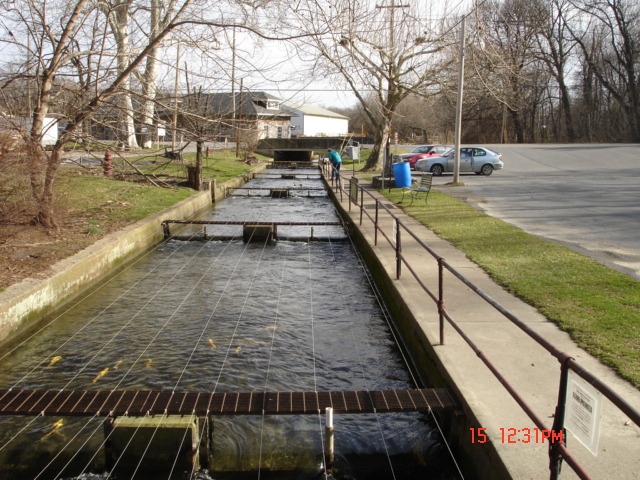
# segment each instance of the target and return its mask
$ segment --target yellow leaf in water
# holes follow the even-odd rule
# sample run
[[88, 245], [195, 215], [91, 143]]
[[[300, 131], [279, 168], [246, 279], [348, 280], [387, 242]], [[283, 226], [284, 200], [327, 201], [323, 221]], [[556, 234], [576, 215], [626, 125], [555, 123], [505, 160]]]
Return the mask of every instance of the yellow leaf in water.
[[216, 348], [217, 346], [211, 338], [208, 339], [208, 343], [212, 348]]
[[121, 360], [117, 361], [113, 368], [115, 370], [117, 370], [119, 367], [123, 362], [124, 361]]
[[52, 366], [56, 363], [62, 359], [62, 357], [60, 356], [54, 356], [51, 360], [48, 366]]
[[103, 370], [94, 378], [92, 382], [95, 383], [106, 374], [109, 370], [109, 368], [108, 367]]
[[151, 359], [147, 359], [149, 360], [146, 360], [145, 364], [145, 368], [150, 368], [152, 364], [153, 360]]
[[239, 354], [242, 349], [242, 346], [238, 346], [235, 350], [235, 353], [238, 354]]

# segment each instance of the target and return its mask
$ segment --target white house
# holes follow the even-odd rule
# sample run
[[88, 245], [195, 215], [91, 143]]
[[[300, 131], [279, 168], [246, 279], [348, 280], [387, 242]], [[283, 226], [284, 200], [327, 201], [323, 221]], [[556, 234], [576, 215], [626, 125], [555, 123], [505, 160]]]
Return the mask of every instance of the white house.
[[282, 109], [291, 112], [292, 116], [291, 118], [292, 136], [324, 136], [328, 137], [345, 136], [349, 134], [348, 117], [314, 105], [286, 101], [281, 104]]

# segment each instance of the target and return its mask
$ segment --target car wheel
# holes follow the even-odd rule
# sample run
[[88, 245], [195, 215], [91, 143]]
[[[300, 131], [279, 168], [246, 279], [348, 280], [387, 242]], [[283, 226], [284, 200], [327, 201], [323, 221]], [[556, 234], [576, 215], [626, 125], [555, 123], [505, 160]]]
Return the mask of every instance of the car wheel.
[[431, 167], [431, 173], [435, 176], [441, 176], [444, 170], [442, 165], [438, 164], [436, 164]]
[[481, 174], [483, 175], [487, 175], [487, 176], [492, 174], [494, 169], [492, 165], [488, 164], [484, 164], [481, 168]]

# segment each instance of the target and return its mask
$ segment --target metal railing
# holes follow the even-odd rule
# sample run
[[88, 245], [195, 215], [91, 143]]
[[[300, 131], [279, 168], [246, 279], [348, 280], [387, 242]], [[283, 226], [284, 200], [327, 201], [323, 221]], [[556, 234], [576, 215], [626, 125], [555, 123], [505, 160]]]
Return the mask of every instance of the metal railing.
[[[444, 294], [444, 274], [445, 270], [454, 276], [558, 360], [561, 370], [553, 425], [551, 431], [555, 438], [562, 438], [562, 442], [551, 442], [549, 449], [549, 460], [550, 478], [554, 480], [558, 478], [562, 459], [566, 462], [582, 480], [592, 479], [584, 469], [566, 448], [564, 425], [565, 411], [565, 401], [568, 384], [568, 374], [570, 370], [590, 384], [601, 393], [636, 424], [640, 427], [640, 413], [607, 385], [584, 368], [569, 355], [559, 349], [525, 324], [452, 266], [421, 239], [388, 208], [384, 205], [370, 192], [358, 184], [356, 177], [347, 180], [341, 176], [338, 180], [330, 179], [332, 166], [325, 164], [320, 166], [326, 181], [331, 182], [331, 186], [337, 189], [341, 202], [343, 191], [349, 196], [349, 212], [354, 204], [360, 208], [360, 226], [365, 216], [374, 224], [374, 245], [378, 246], [378, 232], [395, 251], [396, 265], [396, 279], [400, 279], [403, 265], [437, 306], [439, 318], [440, 345], [444, 344], [444, 331], [446, 320], [471, 348], [527, 415], [540, 430], [548, 430], [542, 420], [470, 337], [456, 322], [445, 307]], [[438, 262], [438, 287], [436, 292], [429, 288], [402, 253], [402, 232], [406, 232], [412, 238]], [[382, 209], [394, 222], [394, 234], [389, 235], [381, 226], [380, 215]], [[373, 214], [363, 206], [365, 194], [375, 202], [375, 210]], [[349, 183], [349, 190], [345, 191], [344, 184]]]

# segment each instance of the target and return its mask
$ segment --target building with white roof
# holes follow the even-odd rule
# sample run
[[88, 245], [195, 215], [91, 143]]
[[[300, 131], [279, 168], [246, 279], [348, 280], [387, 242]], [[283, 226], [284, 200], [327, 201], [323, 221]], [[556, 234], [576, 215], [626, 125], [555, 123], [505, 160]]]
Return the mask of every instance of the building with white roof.
[[282, 103], [281, 108], [288, 111], [292, 114], [291, 118], [292, 136], [311, 136], [334, 137], [346, 136], [349, 132], [349, 121], [348, 117], [314, 105], [286, 101]]

